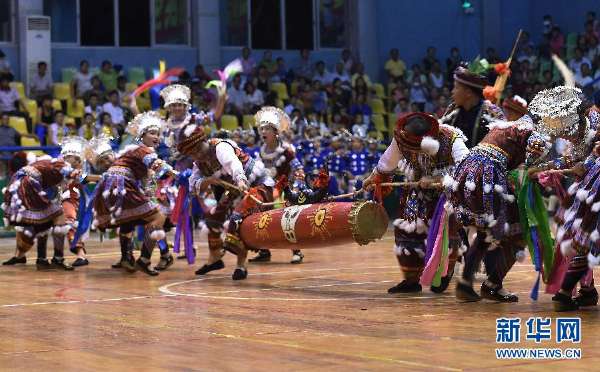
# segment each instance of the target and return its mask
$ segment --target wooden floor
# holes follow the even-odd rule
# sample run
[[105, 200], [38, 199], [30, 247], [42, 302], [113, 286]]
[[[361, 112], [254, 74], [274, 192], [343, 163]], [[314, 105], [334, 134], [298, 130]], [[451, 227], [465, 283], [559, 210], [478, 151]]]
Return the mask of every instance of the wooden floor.
[[[141, 273], [129, 274], [109, 268], [118, 257], [117, 241], [99, 243], [93, 237], [88, 243], [91, 265], [73, 272], [36, 272], [34, 251], [25, 267], [0, 267], [0, 370], [60, 371], [137, 370], [279, 371], [420, 370], [489, 370], [509, 368], [519, 370], [597, 369], [600, 364], [600, 312], [597, 308], [581, 311], [583, 340], [580, 346], [583, 356], [580, 361], [500, 361], [495, 358], [496, 318], [506, 316], [527, 318], [531, 316], [557, 316], [551, 310], [550, 295], [542, 295], [537, 303], [527, 298], [535, 277], [530, 264], [518, 264], [508, 276], [505, 287], [519, 293], [521, 301], [516, 304], [499, 304], [488, 302], [461, 305], [455, 301], [453, 285], [447, 294], [437, 295], [427, 291], [414, 295], [388, 295], [385, 290], [402, 279], [392, 251], [393, 240], [389, 232], [381, 242], [364, 247], [353, 246], [305, 251], [305, 262], [300, 265], [289, 265], [290, 252], [275, 251], [272, 263], [249, 265], [249, 279], [239, 282], [230, 280], [234, 257], [227, 255], [225, 270], [200, 277], [194, 275], [194, 268], [179, 260], [168, 272], [152, 278]], [[15, 240], [0, 240], [0, 259], [4, 260], [12, 255]], [[206, 245], [200, 242], [200, 260], [206, 258]], [[534, 343], [522, 342], [518, 347], [540, 347]], [[541, 347], [556, 347], [552, 340]]]

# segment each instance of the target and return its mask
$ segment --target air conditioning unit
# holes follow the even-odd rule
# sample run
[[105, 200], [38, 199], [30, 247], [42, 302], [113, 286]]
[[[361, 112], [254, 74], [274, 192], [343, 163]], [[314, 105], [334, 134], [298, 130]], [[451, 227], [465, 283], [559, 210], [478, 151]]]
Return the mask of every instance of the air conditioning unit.
[[37, 71], [37, 64], [42, 61], [46, 62], [48, 66], [47, 72], [52, 73], [51, 62], [51, 21], [50, 17], [44, 16], [25, 16], [20, 23], [20, 65], [21, 79], [25, 85], [28, 94], [31, 79]]

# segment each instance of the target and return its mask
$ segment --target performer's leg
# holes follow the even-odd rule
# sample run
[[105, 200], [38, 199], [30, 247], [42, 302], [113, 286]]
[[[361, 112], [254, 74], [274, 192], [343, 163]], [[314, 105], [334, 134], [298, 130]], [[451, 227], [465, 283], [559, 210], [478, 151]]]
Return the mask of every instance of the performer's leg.
[[270, 250], [266, 249], [260, 249], [255, 257], [252, 258], [247, 261], [254, 263], [257, 262], [269, 262], [271, 259], [271, 254]]
[[51, 262], [54, 267], [63, 269], [68, 271], [73, 270], [73, 267], [65, 263], [64, 256], [64, 249], [65, 237], [67, 233], [70, 228], [70, 226], [65, 223], [64, 215], [60, 215], [60, 216], [56, 218], [54, 222], [54, 226], [52, 229], [52, 234], [54, 246], [54, 253]]
[[397, 260], [404, 277], [404, 280], [395, 286], [388, 289], [388, 293], [402, 293], [419, 292], [423, 289], [419, 282], [424, 266], [423, 260], [425, 251], [424, 239], [423, 234], [408, 233], [395, 226], [395, 252]]
[[518, 302], [518, 297], [514, 294], [507, 292], [503, 287], [503, 280], [516, 261], [516, 255], [518, 251], [522, 249], [518, 237], [512, 237], [512, 239], [504, 239], [493, 249], [487, 251], [484, 257], [484, 262], [488, 278], [482, 283], [481, 290], [481, 296], [494, 301], [505, 302]]
[[133, 232], [136, 226], [129, 224], [131, 225], [123, 225], [119, 227], [119, 240], [121, 253], [121, 257], [119, 261], [111, 266], [111, 267], [116, 269], [123, 268], [130, 272], [135, 272], [135, 259], [133, 253], [134, 248], [133, 237]]
[[29, 249], [33, 246], [33, 227], [22, 227], [16, 226], [16, 244], [14, 256], [8, 260], [3, 262], [2, 265], [6, 266], [10, 266], [18, 264], [26, 264], [26, 254]]
[[85, 256], [85, 249], [84, 242], [80, 239], [75, 247], [71, 247], [76, 232], [77, 214], [77, 207], [69, 200], [63, 200], [62, 205], [66, 224], [70, 226], [69, 230], [67, 233], [67, 242], [72, 253], [76, 254], [77, 258], [72, 264], [73, 267], [84, 266], [89, 264], [89, 262]]
[[460, 300], [469, 302], [478, 301], [482, 298], [473, 290], [473, 282], [475, 275], [490, 244], [484, 240], [486, 240], [486, 233], [482, 231], [477, 231], [477, 234], [473, 243], [463, 257], [464, 266], [462, 275], [457, 284], [456, 291], [456, 297]]
[[290, 262], [292, 264], [299, 264], [303, 262], [304, 256], [304, 255], [301, 250], [293, 250], [292, 253], [292, 258]]
[[155, 276], [159, 274], [157, 271], [150, 267], [151, 263], [151, 256], [157, 242], [158, 241], [165, 238], [165, 233], [162, 228], [164, 224], [165, 220], [164, 216], [158, 212], [153, 215], [145, 226], [145, 234], [140, 256], [136, 262], [136, 267], [148, 275]]
[[154, 268], [155, 270], [160, 271], [166, 270], [168, 268], [174, 263], [174, 259], [170, 252], [169, 245], [167, 239], [166, 234], [173, 226], [173, 225], [169, 217], [167, 217], [163, 226], [163, 230], [165, 231], [165, 238], [161, 241], [158, 242], [160, 249], [161, 257], [159, 262]]
[[591, 273], [592, 277], [590, 283], [582, 283], [577, 297], [574, 299], [580, 307], [591, 306], [597, 306], [598, 302], [598, 293], [594, 286], [593, 271]]
[[553, 296], [552, 300], [554, 304], [554, 310], [559, 312], [564, 311], [576, 310], [580, 307], [577, 302], [571, 297], [578, 282], [586, 275], [589, 270], [587, 256], [587, 249], [581, 247], [577, 247], [575, 256], [571, 258], [568, 268], [558, 293]]

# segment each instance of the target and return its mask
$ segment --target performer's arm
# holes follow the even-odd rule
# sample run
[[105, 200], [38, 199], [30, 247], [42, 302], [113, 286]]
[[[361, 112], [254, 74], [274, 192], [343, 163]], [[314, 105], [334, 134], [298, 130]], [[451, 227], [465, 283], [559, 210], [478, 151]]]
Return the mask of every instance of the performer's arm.
[[457, 164], [461, 162], [469, 153], [469, 149], [461, 138], [457, 138], [454, 142], [452, 148], [452, 156], [455, 164]]
[[216, 146], [216, 155], [219, 162], [227, 173], [232, 177], [235, 183], [243, 189], [246, 189], [249, 185], [242, 164], [236, 155], [233, 147], [229, 143], [223, 142]]
[[363, 189], [369, 189], [373, 184], [381, 182], [388, 178], [390, 173], [398, 167], [398, 164], [402, 157], [396, 141], [394, 138], [391, 143], [386, 150], [379, 160], [377, 166], [373, 170], [371, 174], [363, 182]]

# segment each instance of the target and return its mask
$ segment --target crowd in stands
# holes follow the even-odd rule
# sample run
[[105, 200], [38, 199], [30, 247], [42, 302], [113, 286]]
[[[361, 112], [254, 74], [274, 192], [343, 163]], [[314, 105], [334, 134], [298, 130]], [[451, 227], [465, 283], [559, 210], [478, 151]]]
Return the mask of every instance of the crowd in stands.
[[[243, 48], [241, 56], [242, 71], [231, 79], [228, 89], [228, 99], [224, 117], [216, 127], [229, 130], [229, 135], [250, 151], [256, 153], [260, 143], [258, 133], [253, 129], [253, 115], [261, 106], [270, 105], [282, 107], [291, 116], [294, 138], [290, 138], [309, 172], [328, 161], [332, 172], [347, 176], [343, 183], [368, 173], [378, 157], [378, 144], [384, 144], [389, 138], [397, 117], [404, 113], [424, 111], [441, 118], [450, 100], [454, 70], [464, 59], [458, 47], [452, 48], [445, 59], [440, 57], [436, 48], [430, 45], [421, 61], [410, 66], [402, 59], [401, 48], [390, 49], [388, 60], [382, 66], [383, 82], [367, 74], [363, 65], [348, 48], [342, 51], [338, 61], [329, 65], [312, 57], [310, 50], [300, 50], [300, 62], [290, 67], [283, 57], [274, 57], [272, 51], [264, 51], [260, 57], [248, 48]], [[78, 134], [88, 139], [102, 131], [118, 139], [122, 138], [126, 124], [131, 119], [130, 94], [145, 77], [134, 79], [122, 67], [105, 60], [97, 69], [84, 60], [76, 71], [59, 83], [54, 82], [44, 62], [39, 62], [38, 71], [27, 87], [12, 81], [12, 71], [4, 53], [0, 52], [0, 145], [23, 145], [23, 138], [29, 138], [26, 144], [58, 145], [63, 135]], [[575, 73], [576, 81], [591, 99], [600, 88], [600, 24], [594, 12], [588, 12], [582, 33], [565, 34], [548, 15], [543, 18], [543, 40], [534, 44], [527, 32], [523, 33], [511, 66], [511, 76], [504, 96], [518, 95], [529, 101], [537, 91], [560, 84], [561, 76], [552, 62], [551, 54], [560, 55]], [[216, 100], [216, 92], [205, 87], [215, 76], [198, 64], [192, 73], [183, 72], [178, 81], [191, 87], [193, 109], [207, 111]], [[490, 63], [503, 62], [507, 56], [499, 56], [495, 48], [488, 48], [483, 56]], [[150, 108], [146, 98], [140, 97], [137, 102], [141, 109]], [[495, 77], [490, 75], [490, 85]]]

